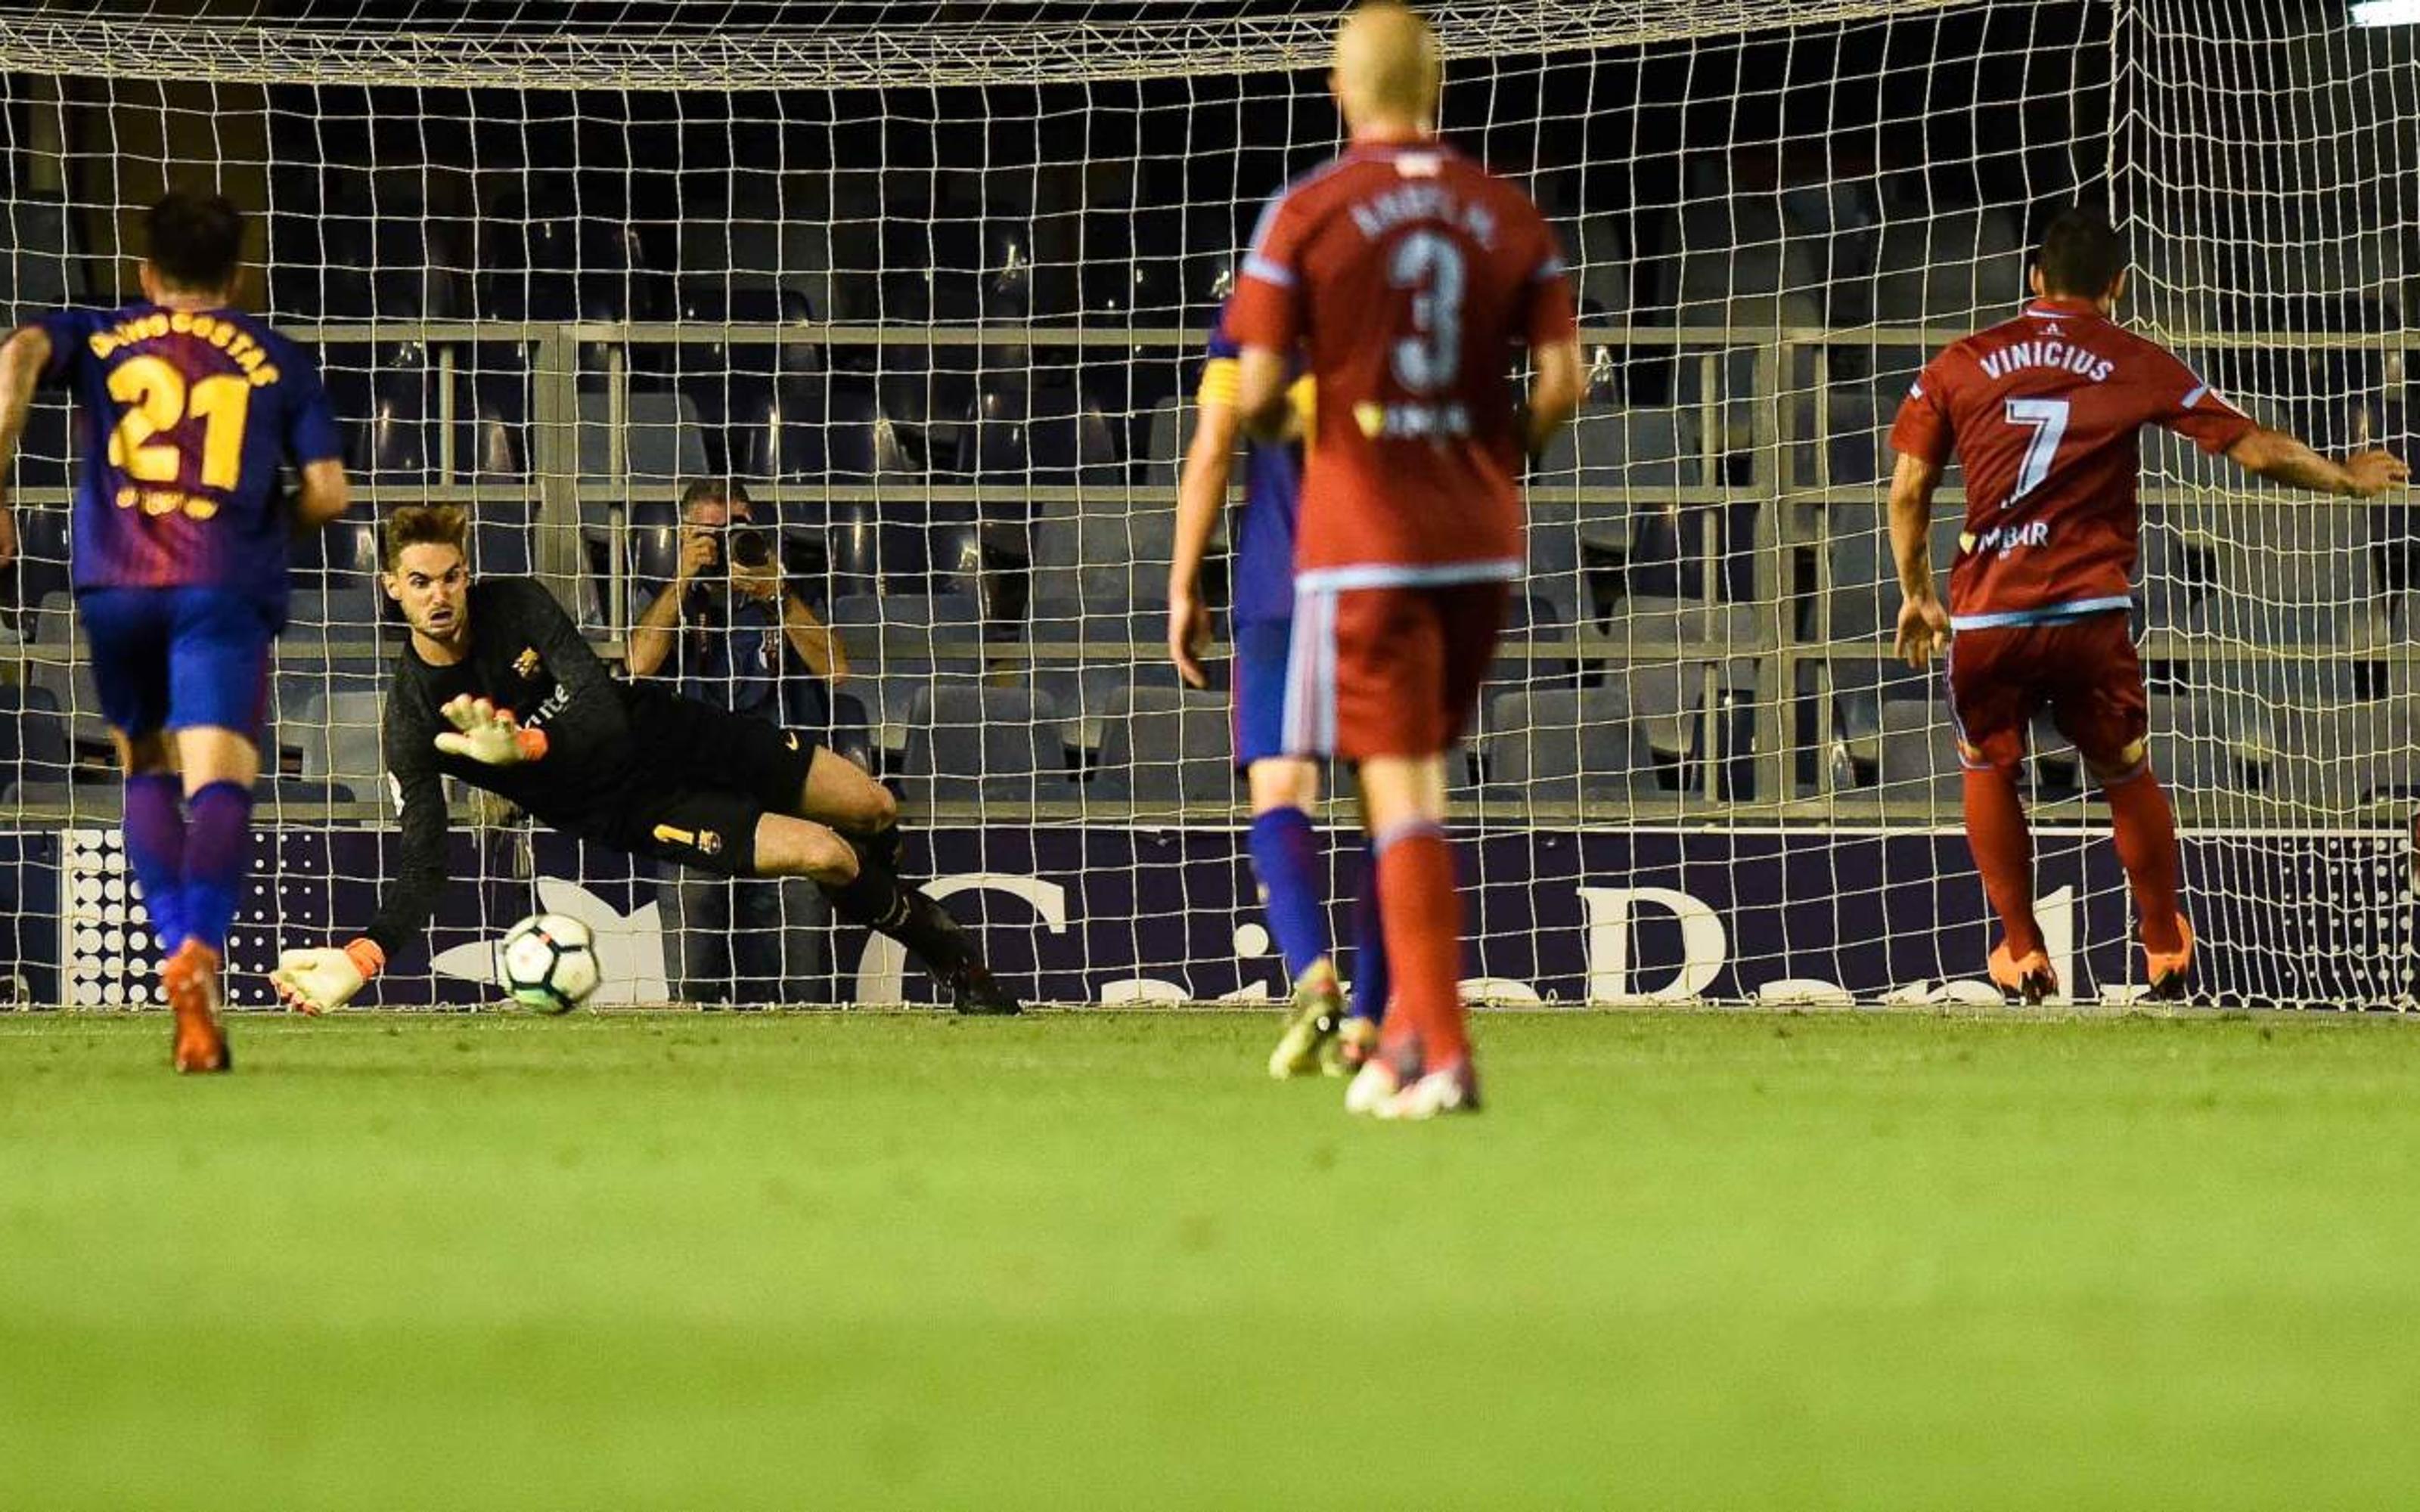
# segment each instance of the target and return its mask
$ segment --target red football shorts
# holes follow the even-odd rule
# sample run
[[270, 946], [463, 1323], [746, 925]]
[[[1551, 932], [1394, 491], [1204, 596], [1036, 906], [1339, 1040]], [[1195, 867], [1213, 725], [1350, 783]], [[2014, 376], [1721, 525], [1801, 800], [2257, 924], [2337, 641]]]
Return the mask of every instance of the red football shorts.
[[1460, 739], [1494, 655], [1511, 586], [1501, 579], [1440, 585], [1327, 588], [1304, 586], [1297, 594], [1286, 702], [1287, 750], [1357, 760], [1379, 756], [1424, 756], [1447, 752]]
[[1948, 657], [1948, 696], [1965, 765], [1978, 768], [2014, 767], [2025, 756], [2027, 730], [2036, 713], [2048, 707], [2055, 726], [2089, 763], [2113, 765], [2127, 748], [2148, 736], [2148, 700], [2127, 613], [2114, 610], [2068, 621], [1959, 631]]

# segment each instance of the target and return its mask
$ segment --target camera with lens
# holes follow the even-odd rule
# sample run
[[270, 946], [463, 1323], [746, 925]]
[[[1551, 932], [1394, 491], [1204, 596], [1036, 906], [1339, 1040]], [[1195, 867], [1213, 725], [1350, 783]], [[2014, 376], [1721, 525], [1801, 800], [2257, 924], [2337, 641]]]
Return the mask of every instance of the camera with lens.
[[752, 528], [736, 530], [728, 536], [728, 556], [732, 567], [752, 570], [760, 570], [771, 563], [774, 558], [773, 545], [769, 534], [765, 531]]

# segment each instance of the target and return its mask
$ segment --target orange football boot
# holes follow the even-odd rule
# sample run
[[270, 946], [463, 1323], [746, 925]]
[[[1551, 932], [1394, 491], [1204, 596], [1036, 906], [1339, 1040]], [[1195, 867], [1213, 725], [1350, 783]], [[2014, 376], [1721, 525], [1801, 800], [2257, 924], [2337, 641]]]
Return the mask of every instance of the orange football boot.
[[171, 1065], [178, 1073], [225, 1072], [232, 1069], [232, 1055], [219, 1015], [222, 1000], [220, 954], [198, 940], [189, 939], [170, 956], [162, 968], [162, 980], [176, 1021]]
[[2145, 946], [2148, 995], [2153, 1000], [2174, 1000], [2182, 996], [2185, 983], [2191, 970], [2195, 944], [2195, 935], [2188, 920], [2180, 913], [2176, 920], [2180, 941], [2180, 948], [2173, 952], [2161, 952]]
[[2037, 1006], [2058, 991], [2058, 985], [2055, 975], [2045, 953], [2040, 949], [2030, 951], [2021, 958], [2013, 956], [2005, 940], [1992, 948], [1988, 961], [1988, 969], [1993, 982], [2003, 990], [2019, 997], [2028, 1006]]

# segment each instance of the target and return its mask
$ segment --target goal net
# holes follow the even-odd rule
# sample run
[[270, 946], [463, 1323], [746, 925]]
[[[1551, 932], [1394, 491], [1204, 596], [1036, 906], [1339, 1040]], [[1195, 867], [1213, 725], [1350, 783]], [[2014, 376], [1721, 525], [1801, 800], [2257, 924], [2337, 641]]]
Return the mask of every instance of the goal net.
[[[257, 307], [320, 351], [357, 485], [355, 517], [295, 550], [295, 605], [272, 681], [256, 889], [238, 924], [236, 998], [256, 1005], [274, 950], [357, 931], [398, 858], [379, 728], [401, 623], [377, 584], [376, 521], [409, 501], [464, 505], [477, 570], [543, 579], [615, 670], [768, 720], [867, 764], [903, 797], [911, 854], [1019, 988], [1062, 1002], [1256, 1001], [1286, 990], [1255, 903], [1229, 745], [1224, 615], [1208, 691], [1183, 687], [1164, 656], [1166, 563], [1202, 344], [1262, 203], [1338, 145], [1323, 79], [1333, 9], [1214, 3], [845, 5], [562, 0], [474, 12], [391, 0], [194, 7], [86, 2], [0, 8], [7, 146], [0, 286], [15, 313], [132, 297], [139, 212], [165, 183], [214, 184], [256, 212]], [[1884, 436], [1912, 374], [1941, 344], [2014, 311], [2044, 210], [2080, 198], [2114, 208], [2139, 262], [2126, 315], [2257, 415], [2332, 448], [2404, 441], [2402, 293], [2413, 219], [2412, 29], [2350, 30], [2337, 6], [2203, 5], [2195, 0], [1678, 0], [1431, 7], [1448, 52], [1447, 134], [1529, 189], [1561, 231], [1583, 308], [1590, 403], [1529, 473], [1528, 573], [1453, 783], [1479, 998], [1938, 1001], [1978, 996], [1990, 926], [1958, 829], [1958, 774], [1936, 675], [1893, 663]], [[2211, 994], [2227, 1001], [2401, 1004], [2411, 994], [2411, 789], [2419, 762], [2404, 625], [2410, 512], [2284, 495], [2161, 437], [2148, 446], [2140, 631]], [[23, 1002], [146, 1001], [146, 923], [123, 871], [106, 734], [69, 598], [67, 516], [80, 423], [46, 395], [10, 479], [22, 546], [0, 588], [0, 894]], [[480, 1001], [485, 940], [535, 907], [580, 914], [600, 931], [609, 1000], [924, 1001], [926, 986], [799, 886], [735, 888], [565, 840], [461, 792], [438, 931], [378, 986], [385, 1004]], [[2125, 1000], [2141, 976], [2103, 804], [2047, 722], [2027, 767], [2050, 943], [2079, 995]], [[1363, 872], [1347, 803], [1328, 831], [1341, 935]], [[1956, 474], [1933, 533], [1942, 570], [1956, 557]]]

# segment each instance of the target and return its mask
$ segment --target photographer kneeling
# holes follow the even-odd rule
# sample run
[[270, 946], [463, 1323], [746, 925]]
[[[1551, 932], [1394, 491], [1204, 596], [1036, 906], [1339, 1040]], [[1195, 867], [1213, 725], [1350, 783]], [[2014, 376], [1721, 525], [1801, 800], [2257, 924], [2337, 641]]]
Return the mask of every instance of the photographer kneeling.
[[[829, 692], [847, 676], [847, 662], [840, 642], [784, 581], [773, 532], [753, 525], [747, 492], [737, 483], [700, 479], [684, 489], [675, 581], [660, 588], [632, 627], [627, 660], [629, 675], [672, 680], [682, 695], [765, 719], [799, 740], [822, 740], [830, 721]], [[776, 1003], [814, 1000], [821, 969], [820, 927], [828, 917], [828, 903], [809, 880], [729, 879], [682, 870], [659, 883], [663, 927], [675, 943], [671, 973], [675, 995], [691, 1002]]]

